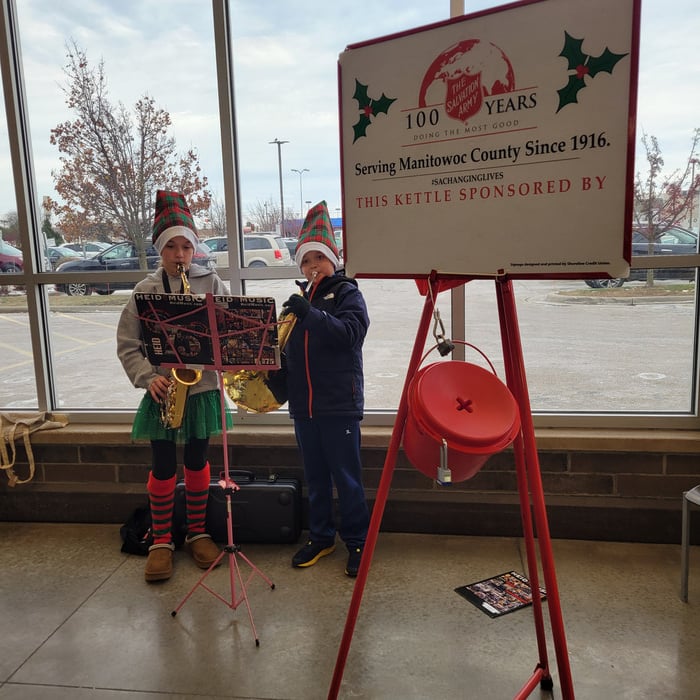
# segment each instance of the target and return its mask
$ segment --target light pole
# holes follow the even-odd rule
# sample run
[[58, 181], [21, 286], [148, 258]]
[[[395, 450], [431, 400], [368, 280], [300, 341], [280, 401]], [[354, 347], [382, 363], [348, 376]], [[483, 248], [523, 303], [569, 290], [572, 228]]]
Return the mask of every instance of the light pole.
[[296, 172], [299, 176], [300, 186], [300, 218], [302, 219], [304, 218], [303, 205], [303, 193], [302, 178], [304, 172], [309, 172], [309, 169], [304, 168], [300, 170], [298, 169], [291, 169], [292, 172]]
[[282, 172], [281, 149], [282, 144], [288, 143], [288, 141], [283, 141], [276, 138], [268, 144], [276, 144], [278, 151], [279, 187], [280, 185], [280, 203], [281, 207], [280, 220], [280, 235], [284, 237], [284, 209], [283, 186]]
[[695, 190], [695, 167], [700, 161], [696, 157], [690, 160], [692, 170], [691, 171], [691, 188], [692, 195], [690, 199], [689, 224], [689, 228], [692, 232], [693, 228], [693, 216], [694, 202], [697, 196], [697, 192]]

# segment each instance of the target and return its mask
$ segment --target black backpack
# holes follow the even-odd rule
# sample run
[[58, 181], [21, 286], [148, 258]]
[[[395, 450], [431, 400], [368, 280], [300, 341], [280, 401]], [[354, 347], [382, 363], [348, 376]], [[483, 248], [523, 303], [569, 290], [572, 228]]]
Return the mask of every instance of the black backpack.
[[137, 507], [120, 528], [120, 533], [123, 543], [121, 547], [121, 552], [145, 556], [148, 556], [149, 548], [153, 544], [152, 523], [150, 505]]

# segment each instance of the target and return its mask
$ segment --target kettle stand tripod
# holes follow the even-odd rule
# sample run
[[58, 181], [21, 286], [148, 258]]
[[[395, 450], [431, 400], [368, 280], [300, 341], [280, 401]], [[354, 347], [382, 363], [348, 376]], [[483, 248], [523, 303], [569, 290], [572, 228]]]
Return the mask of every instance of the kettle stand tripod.
[[[234, 542], [232, 512], [232, 497], [240, 488], [230, 477], [229, 471], [227, 438], [225, 390], [222, 371], [218, 370], [220, 389], [222, 424], [222, 440], [224, 460], [224, 471], [223, 478], [219, 483], [224, 492], [226, 503], [227, 542], [218, 557], [204, 573], [172, 612], [174, 618], [198, 587], [202, 587], [216, 598], [235, 611], [241, 603], [245, 603], [256, 646], [260, 645], [247, 593], [247, 587], [256, 575], [261, 578], [274, 590], [275, 586], [273, 582], [241, 552], [240, 546]], [[210, 573], [220, 564], [224, 557], [228, 557], [230, 589], [230, 597], [226, 599], [207, 584], [206, 580]], [[239, 558], [249, 566], [251, 571], [245, 581], [238, 562]], [[237, 585], [238, 580], [239, 592], [237, 592]]]

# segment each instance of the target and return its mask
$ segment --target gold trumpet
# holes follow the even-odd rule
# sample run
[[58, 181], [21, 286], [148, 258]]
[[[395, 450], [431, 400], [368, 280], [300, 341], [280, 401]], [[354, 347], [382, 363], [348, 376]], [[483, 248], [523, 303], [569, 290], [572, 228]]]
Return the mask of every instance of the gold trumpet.
[[[161, 404], [160, 411], [160, 417], [163, 427], [167, 429], [178, 429], [182, 423], [189, 387], [198, 383], [202, 377], [201, 370], [185, 368], [180, 369], [172, 368], [166, 397]], [[183, 294], [189, 294], [191, 289], [183, 263], [178, 263], [177, 270], [182, 280]]]
[[[252, 413], [266, 413], [279, 409], [285, 401], [280, 401], [274, 394], [268, 385], [269, 370], [247, 370], [243, 369], [235, 372], [225, 372], [223, 376], [227, 394], [236, 405]], [[279, 315], [278, 320], [278, 343], [281, 354], [284, 349], [298, 318], [292, 313], [286, 312]], [[316, 278], [316, 272], [312, 277], [304, 290], [308, 292]]]

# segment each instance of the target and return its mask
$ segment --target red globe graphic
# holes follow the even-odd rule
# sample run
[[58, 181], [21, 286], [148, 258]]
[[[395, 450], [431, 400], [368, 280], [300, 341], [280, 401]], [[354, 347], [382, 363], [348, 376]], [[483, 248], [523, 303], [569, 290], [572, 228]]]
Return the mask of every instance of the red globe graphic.
[[483, 42], [477, 39], [468, 39], [455, 44], [437, 56], [424, 75], [419, 94], [419, 107], [423, 108], [438, 104], [445, 106], [445, 110], [449, 116], [466, 124], [468, 120], [477, 114], [481, 109], [484, 97], [511, 92], [515, 89], [515, 84], [513, 68], [508, 58], [500, 48], [489, 42]]

